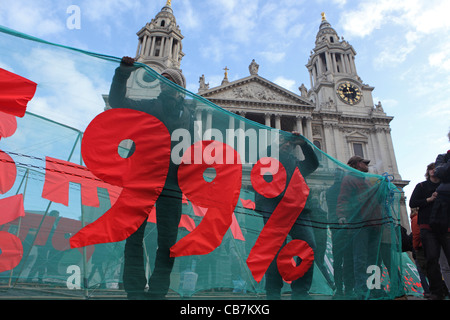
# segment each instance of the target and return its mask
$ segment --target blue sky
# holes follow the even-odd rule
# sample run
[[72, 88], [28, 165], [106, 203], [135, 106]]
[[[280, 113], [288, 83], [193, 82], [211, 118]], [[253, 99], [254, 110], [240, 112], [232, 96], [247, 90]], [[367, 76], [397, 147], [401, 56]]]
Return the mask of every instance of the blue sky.
[[[393, 141], [400, 173], [403, 179], [412, 181], [405, 189], [408, 198], [417, 183], [423, 180], [427, 164], [434, 161], [437, 154], [450, 149], [447, 134], [450, 128], [450, 21], [447, 16], [450, 11], [450, 1], [444, 0], [359, 0], [281, 0], [277, 1], [261, 0], [244, 1], [230, 0], [172, 0], [172, 7], [184, 38], [183, 45], [184, 57], [181, 64], [190, 91], [197, 93], [199, 77], [204, 74], [211, 87], [219, 85], [223, 78], [225, 66], [229, 68], [229, 79], [233, 81], [248, 76], [248, 66], [253, 58], [260, 65], [259, 75], [296, 93], [303, 82], [310, 89], [309, 75], [306, 66], [321, 20], [321, 12], [325, 12], [328, 20], [340, 36], [349, 42], [357, 52], [356, 61], [357, 71], [363, 82], [376, 88], [373, 92], [374, 102], [381, 101], [385, 112], [395, 118], [391, 123]], [[166, 0], [20, 0], [14, 1], [0, 0], [0, 25], [60, 44], [118, 57], [126, 55], [134, 56], [137, 48], [137, 32], [158, 13], [165, 4]], [[66, 22], [73, 12], [68, 10], [73, 4], [80, 9], [80, 29], [69, 29]], [[51, 110], [42, 110], [43, 115], [52, 117]], [[30, 110], [37, 113], [41, 110]]]

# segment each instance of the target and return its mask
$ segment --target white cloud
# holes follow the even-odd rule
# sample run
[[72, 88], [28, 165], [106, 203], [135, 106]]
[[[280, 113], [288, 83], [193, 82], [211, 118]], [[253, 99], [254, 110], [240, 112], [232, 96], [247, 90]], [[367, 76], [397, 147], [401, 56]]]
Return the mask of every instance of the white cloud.
[[183, 30], [188, 29], [196, 29], [200, 27], [201, 27], [199, 12], [193, 8], [193, 7], [190, 0], [185, 0], [180, 2], [181, 9], [179, 14], [175, 14], [176, 20], [177, 18], [177, 23], [178, 23], [183, 26]]
[[207, 43], [206, 40], [202, 46], [202, 48], [201, 53], [204, 58], [216, 62], [221, 62], [224, 56], [224, 47], [222, 42], [218, 38], [214, 37], [209, 37], [209, 39]]
[[288, 79], [282, 76], [278, 76], [273, 82], [284, 88], [289, 90], [293, 92], [295, 91], [295, 87], [296, 81], [291, 79]]
[[257, 26], [258, 1], [246, 2], [244, 6], [239, 2], [235, 0], [232, 1], [228, 0], [220, 0], [215, 3], [217, 8], [216, 10], [219, 26], [237, 42], [248, 42], [253, 35]]
[[286, 55], [286, 53], [284, 52], [273, 52], [266, 51], [258, 53], [265, 58], [267, 60], [273, 63], [277, 63], [283, 61]]
[[82, 11], [82, 16], [92, 21], [96, 21], [105, 22], [105, 25], [112, 24], [123, 23], [122, 19], [117, 18], [119, 17], [123, 17], [125, 13], [133, 12], [137, 12], [142, 10], [142, 6], [139, 0], [84, 0], [80, 7]]
[[[416, 46], [412, 44], [400, 45], [402, 44], [397, 44], [397, 46], [388, 46], [390, 45], [383, 46], [383, 48], [374, 60], [374, 64], [378, 66], [383, 66], [400, 63], [404, 62], [410, 53], [413, 52]], [[390, 39], [394, 42], [395, 40]]]
[[395, 4], [388, 0], [366, 0], [360, 2], [356, 9], [344, 12], [341, 18], [341, 23], [343, 26], [345, 33], [349, 36], [365, 37], [369, 35], [377, 29], [387, 25], [392, 25], [423, 35], [431, 34], [437, 31], [442, 32], [450, 28], [450, 22], [447, 18], [447, 14], [450, 10], [450, 2], [446, 0], [430, 0], [425, 2], [418, 0], [397, 0]]
[[355, 36], [364, 37], [372, 33], [375, 29], [379, 29], [384, 20], [385, 13], [389, 9], [390, 5], [386, 7], [385, 2], [387, 1], [372, 1], [370, 2], [364, 2], [359, 6], [357, 10], [352, 10], [344, 12], [341, 18], [341, 22], [343, 25], [344, 33], [348, 36]]
[[[102, 80], [99, 74], [92, 74], [88, 72], [84, 72], [84, 67], [90, 69], [91, 67], [84, 61], [75, 61], [76, 58], [68, 53], [58, 52], [50, 48], [48, 49], [33, 49], [28, 56], [23, 57], [23, 65], [30, 73], [29, 78], [38, 81], [38, 86], [35, 97], [30, 102], [27, 110], [29, 111], [83, 131], [88, 123], [98, 114], [102, 112], [105, 105], [101, 95], [109, 92], [110, 79]], [[79, 56], [77, 59], [83, 60], [84, 56]], [[98, 68], [94, 72], [101, 72]]]
[[0, 2], [1, 7], [0, 14], [0, 24], [7, 26], [18, 31], [34, 35], [35, 36], [42, 37], [59, 33], [65, 30], [66, 25], [65, 16], [60, 16], [59, 12], [65, 12], [66, 8], [62, 8], [60, 4], [53, 1], [42, 0], [38, 1], [29, 1], [25, 0], [7, 1], [5, 0]]
[[[449, 46], [447, 45], [440, 49], [434, 49], [434, 47], [449, 43], [450, 20], [446, 18], [450, 8], [450, 2], [445, 0], [430, 0], [426, 2], [418, 0], [397, 0], [394, 6], [391, 0], [364, 0], [353, 10], [347, 11], [343, 14], [340, 21], [347, 37], [368, 37], [378, 30], [377, 37], [379, 52], [374, 59], [374, 66], [395, 66], [405, 62], [413, 53], [429, 55], [428, 61], [430, 66], [439, 68], [446, 71], [450, 70], [450, 57], [448, 53]], [[435, 42], [423, 47], [422, 41], [436, 38]]]
[[433, 52], [429, 55], [428, 60], [429, 64], [431, 67], [435, 67], [440, 70], [444, 72], [449, 72], [450, 70], [450, 45], [447, 41], [446, 43], [441, 43], [439, 47]]

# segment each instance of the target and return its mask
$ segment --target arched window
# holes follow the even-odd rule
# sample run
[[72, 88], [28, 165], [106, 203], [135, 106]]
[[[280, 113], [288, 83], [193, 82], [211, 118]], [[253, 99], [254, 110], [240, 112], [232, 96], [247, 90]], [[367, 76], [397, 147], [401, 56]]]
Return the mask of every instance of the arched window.
[[164, 27], [165, 25], [165, 20], [162, 20], [161, 23], [161, 27]]

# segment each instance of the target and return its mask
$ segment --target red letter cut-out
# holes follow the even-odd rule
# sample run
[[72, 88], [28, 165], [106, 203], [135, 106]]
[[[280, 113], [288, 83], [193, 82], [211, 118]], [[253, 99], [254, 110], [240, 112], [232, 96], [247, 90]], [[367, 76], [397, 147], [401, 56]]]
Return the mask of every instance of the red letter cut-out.
[[[270, 218], [263, 228], [254, 246], [251, 250], [247, 259], [247, 264], [254, 278], [257, 282], [261, 281], [267, 269], [281, 247], [289, 232], [305, 206], [307, 198], [309, 194], [309, 188], [303, 178], [298, 168], [296, 168], [287, 187], [283, 197], [274, 210]], [[285, 169], [281, 164], [274, 176], [272, 182], [275, 186], [274, 190], [279, 191], [278, 180], [283, 178], [285, 174]], [[264, 194], [269, 193], [271, 196], [277, 196], [275, 191], [272, 195], [267, 189], [267, 185], [254, 185], [255, 190]], [[257, 163], [252, 171], [252, 175], [262, 174]]]
[[81, 201], [84, 206], [99, 207], [100, 203], [98, 197], [97, 188], [99, 187], [107, 189], [110, 199], [112, 205], [116, 200], [121, 191], [121, 188], [110, 185], [95, 177], [86, 167], [69, 162], [49, 157], [46, 157], [46, 170], [45, 181], [42, 194], [42, 197], [54, 202], [63, 204], [67, 206], [69, 205], [69, 186], [70, 182], [80, 184], [81, 194]]
[[23, 117], [25, 113], [28, 102], [32, 99], [36, 91], [37, 84], [27, 79], [0, 68], [0, 111], [16, 116]]
[[[282, 277], [285, 281], [293, 281], [298, 279], [302, 277], [309, 269], [312, 265], [314, 261], [314, 253], [312, 249], [308, 244], [308, 243], [302, 240], [295, 239], [289, 242], [280, 252], [277, 259], [277, 264], [279, 272]], [[296, 256], [300, 257], [302, 261], [298, 266], [294, 265], [292, 259]]]
[[[219, 246], [225, 234], [233, 222], [233, 213], [239, 199], [242, 175], [242, 168], [239, 155], [233, 148], [221, 142], [215, 141], [198, 141], [188, 149], [183, 157], [178, 172], [179, 185], [182, 191], [193, 205], [208, 209], [204, 218], [194, 230], [176, 243], [171, 249], [171, 256], [175, 257], [191, 255], [203, 255], [209, 253]], [[204, 178], [205, 170], [214, 168], [213, 180], [209, 182]], [[195, 155], [196, 151], [201, 151], [203, 156], [200, 164]]]
[[[134, 233], [143, 222], [147, 220], [150, 213], [164, 186], [169, 167], [171, 146], [170, 134], [162, 122], [149, 114], [137, 110], [119, 108], [107, 110], [99, 115], [89, 124], [82, 141], [82, 155], [88, 169], [96, 176], [107, 183], [124, 188], [112, 208], [98, 219], [82, 229], [69, 240], [72, 248], [101, 243], [122, 241]], [[133, 154], [127, 158], [122, 158], [118, 152], [118, 147], [121, 142], [128, 139], [132, 140], [136, 146]]]
[[14, 269], [20, 262], [22, 258], [23, 254], [23, 248], [21, 240], [17, 237], [7, 232], [0, 231], [0, 247], [1, 251], [0, 258], [0, 272], [8, 271]]

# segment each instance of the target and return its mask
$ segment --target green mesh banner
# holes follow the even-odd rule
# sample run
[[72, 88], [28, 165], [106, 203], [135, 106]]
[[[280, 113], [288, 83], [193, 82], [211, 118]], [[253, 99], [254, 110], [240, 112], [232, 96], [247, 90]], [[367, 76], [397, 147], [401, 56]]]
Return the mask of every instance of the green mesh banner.
[[[38, 84], [25, 114], [2, 119], [1, 158], [0, 281], [0, 296], [101, 297], [129, 297], [157, 299], [164, 297], [214, 297], [217, 292], [244, 299], [290, 297], [299, 300], [343, 292], [346, 299], [390, 299], [422, 291], [414, 265], [400, 249], [400, 194], [387, 175], [382, 176], [359, 172], [325, 154], [302, 136], [270, 128], [231, 113], [167, 80], [145, 65], [124, 66], [119, 59], [56, 45], [2, 28], [0, 35], [0, 64], [3, 78], [6, 71]], [[1, 99], [2, 114], [11, 114], [11, 105]], [[1, 84], [0, 99], [12, 92], [8, 86]]]

